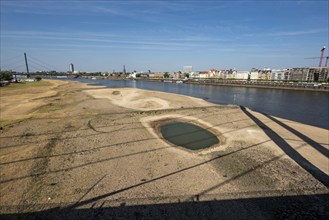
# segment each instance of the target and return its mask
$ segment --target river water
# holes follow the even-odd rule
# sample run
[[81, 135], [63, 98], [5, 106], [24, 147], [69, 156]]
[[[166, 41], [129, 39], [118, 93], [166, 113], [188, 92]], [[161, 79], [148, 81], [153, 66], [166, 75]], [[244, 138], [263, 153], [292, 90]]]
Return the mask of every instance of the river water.
[[73, 79], [76, 81], [106, 86], [111, 88], [130, 87], [172, 93], [181, 94], [201, 98], [213, 103], [226, 105], [231, 104], [241, 105], [256, 111], [307, 124], [323, 128], [329, 129], [329, 95], [325, 92], [301, 91], [274, 89], [252, 88], [221, 86], [199, 85], [156, 82], [125, 80], [103, 80], [81, 79]]

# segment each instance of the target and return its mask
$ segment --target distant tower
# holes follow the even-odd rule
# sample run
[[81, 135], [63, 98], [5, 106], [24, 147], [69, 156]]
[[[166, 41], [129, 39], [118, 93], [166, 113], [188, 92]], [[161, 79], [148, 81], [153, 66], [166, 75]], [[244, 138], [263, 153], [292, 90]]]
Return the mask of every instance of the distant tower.
[[125, 65], [123, 65], [123, 74], [126, 75], [126, 72]]
[[69, 66], [69, 70], [72, 74], [74, 71], [74, 65], [71, 63]]

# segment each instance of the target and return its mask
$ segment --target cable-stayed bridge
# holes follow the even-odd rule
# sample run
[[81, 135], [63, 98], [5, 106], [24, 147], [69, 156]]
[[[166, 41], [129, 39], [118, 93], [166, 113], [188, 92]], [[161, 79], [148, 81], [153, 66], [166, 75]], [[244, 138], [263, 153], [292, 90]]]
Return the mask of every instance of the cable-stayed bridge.
[[11, 71], [24, 74], [24, 73], [28, 74], [29, 72], [32, 73], [66, 73], [67, 71], [52, 64], [51, 64], [29, 54], [27, 57], [25, 53], [23, 54], [25, 55], [19, 55], [7, 58], [1, 60], [0, 66], [2, 71], [5, 70], [11, 70]]

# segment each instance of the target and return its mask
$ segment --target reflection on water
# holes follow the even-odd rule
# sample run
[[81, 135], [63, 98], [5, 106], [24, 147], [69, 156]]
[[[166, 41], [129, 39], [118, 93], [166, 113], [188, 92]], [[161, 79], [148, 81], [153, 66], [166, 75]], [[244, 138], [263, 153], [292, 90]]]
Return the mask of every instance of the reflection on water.
[[156, 82], [139, 81], [131, 80], [101, 80], [79, 79], [74, 79], [82, 82], [102, 84], [108, 87], [116, 88], [121, 87], [130, 87], [151, 90], [173, 93], [186, 95], [204, 99], [217, 104], [235, 104], [245, 106], [256, 111], [291, 120], [324, 128], [329, 129], [329, 98], [328, 93], [324, 92], [299, 91], [289, 90], [253, 88], [235, 87], [217, 86], [201, 85], [183, 84]]
[[137, 84], [136, 86], [136, 80], [132, 80], [131, 83], [131, 87], [136, 88]]

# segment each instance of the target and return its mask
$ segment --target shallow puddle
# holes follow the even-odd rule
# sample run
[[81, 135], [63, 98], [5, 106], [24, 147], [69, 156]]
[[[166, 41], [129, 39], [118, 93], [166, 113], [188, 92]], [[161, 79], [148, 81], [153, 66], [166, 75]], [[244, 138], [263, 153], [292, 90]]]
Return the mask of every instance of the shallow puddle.
[[178, 146], [182, 146], [191, 150], [198, 150], [206, 148], [219, 143], [219, 139], [212, 133], [205, 129], [193, 124], [184, 122], [180, 122], [174, 121], [175, 122], [170, 122], [160, 125], [159, 129], [163, 137], [168, 141]]

